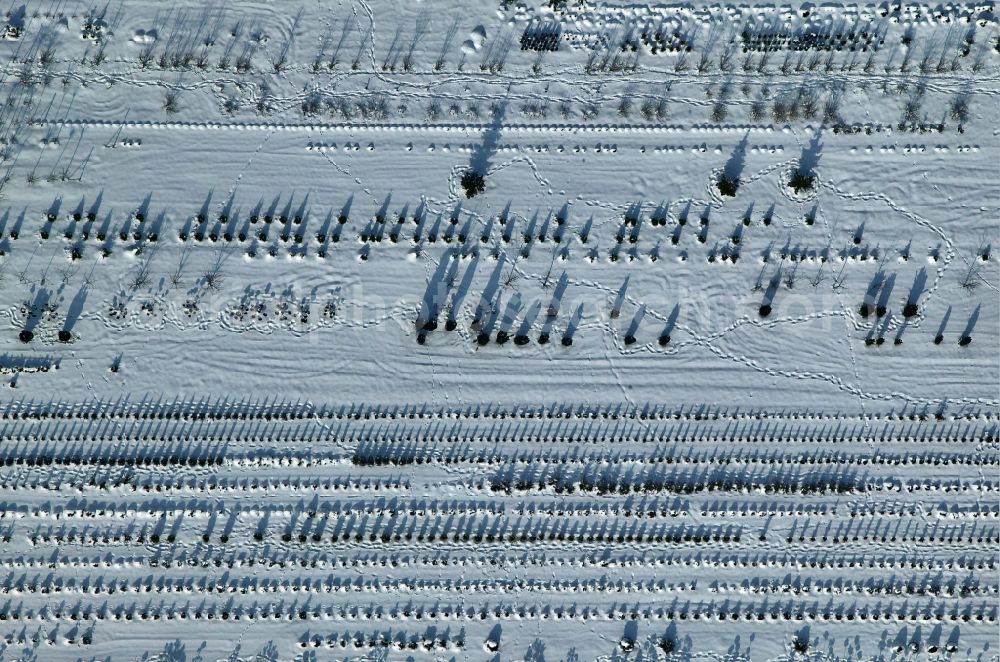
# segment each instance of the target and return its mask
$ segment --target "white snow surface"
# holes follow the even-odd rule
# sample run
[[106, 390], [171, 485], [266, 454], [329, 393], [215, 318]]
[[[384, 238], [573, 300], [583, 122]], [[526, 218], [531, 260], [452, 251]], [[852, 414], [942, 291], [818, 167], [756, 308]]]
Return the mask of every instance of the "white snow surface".
[[[626, 660], [997, 659], [1000, 378], [1000, 45], [994, 3], [933, 5], [544, 3], [369, 0], [69, 3], [11, 3], [0, 43], [0, 502], [0, 660]], [[462, 176], [482, 174], [484, 190], [468, 198]]]

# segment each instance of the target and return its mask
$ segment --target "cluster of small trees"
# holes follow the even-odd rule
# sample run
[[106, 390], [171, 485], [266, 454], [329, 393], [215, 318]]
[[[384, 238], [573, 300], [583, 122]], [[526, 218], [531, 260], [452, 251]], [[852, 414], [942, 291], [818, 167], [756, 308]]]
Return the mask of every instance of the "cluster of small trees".
[[541, 51], [558, 51], [561, 37], [561, 26], [557, 23], [550, 23], [534, 22], [525, 28], [520, 38], [520, 46], [521, 50]]
[[870, 23], [856, 24], [847, 29], [838, 29], [831, 26], [816, 27], [810, 26], [794, 31], [782, 28], [775, 29], [770, 27], [756, 29], [749, 25], [740, 32], [743, 52], [774, 52], [783, 50], [800, 51], [816, 50], [821, 51], [876, 51], [883, 45], [886, 26], [875, 26]]
[[455, 635], [448, 629], [440, 631], [431, 625], [421, 634], [402, 631], [381, 630], [365, 633], [358, 631], [345, 631], [340, 634], [331, 634], [325, 637], [317, 634], [304, 634], [298, 643], [301, 648], [339, 647], [344, 648], [351, 646], [357, 648], [405, 650], [442, 651], [464, 650], [466, 644], [464, 627]]
[[677, 27], [664, 24], [654, 26], [650, 25], [645, 26], [639, 33], [638, 39], [649, 51], [653, 55], [664, 53], [684, 53], [691, 52], [693, 48], [693, 37], [690, 31], [683, 31]]
[[[331, 95], [318, 91], [314, 91], [306, 96], [300, 105], [300, 111], [303, 117], [316, 117], [325, 112], [331, 116], [338, 115], [346, 121], [385, 121], [392, 115], [393, 110], [390, 106], [388, 97], [379, 93], [368, 94], [357, 100], [342, 96]], [[398, 107], [397, 111], [406, 111], [405, 104]]]

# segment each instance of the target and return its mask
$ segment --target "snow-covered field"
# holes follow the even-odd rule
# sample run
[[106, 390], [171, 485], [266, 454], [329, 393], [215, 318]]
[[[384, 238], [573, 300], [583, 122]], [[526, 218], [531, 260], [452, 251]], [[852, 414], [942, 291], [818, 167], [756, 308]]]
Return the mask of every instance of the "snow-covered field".
[[14, 1], [0, 23], [0, 371], [6, 393], [0, 401], [0, 660], [357, 660], [998, 659], [1000, 428], [1000, 42], [994, 5], [674, 4], [366, 0], [88, 3]]

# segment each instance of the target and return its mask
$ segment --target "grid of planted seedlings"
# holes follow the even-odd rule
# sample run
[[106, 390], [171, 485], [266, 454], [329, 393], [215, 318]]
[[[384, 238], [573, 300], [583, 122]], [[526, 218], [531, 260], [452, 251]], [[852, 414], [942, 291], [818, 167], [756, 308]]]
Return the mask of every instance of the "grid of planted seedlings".
[[886, 647], [957, 652], [968, 638], [996, 628], [998, 587], [993, 549], [999, 543], [996, 415], [973, 411], [960, 415], [902, 410], [860, 414], [554, 404], [536, 407], [320, 406], [292, 402], [203, 400], [80, 404], [9, 403], [0, 410], [3, 570], [0, 628], [8, 644], [88, 656], [115, 636], [168, 637], [179, 622], [211, 622], [221, 637], [250, 626], [292, 639], [300, 649], [359, 655], [382, 649], [451, 656], [504, 647], [502, 632], [552, 620], [571, 630], [595, 629], [608, 635], [620, 653], [648, 645], [661, 655], [695, 645], [723, 622], [752, 623], [808, 652], [813, 632], [891, 632]]

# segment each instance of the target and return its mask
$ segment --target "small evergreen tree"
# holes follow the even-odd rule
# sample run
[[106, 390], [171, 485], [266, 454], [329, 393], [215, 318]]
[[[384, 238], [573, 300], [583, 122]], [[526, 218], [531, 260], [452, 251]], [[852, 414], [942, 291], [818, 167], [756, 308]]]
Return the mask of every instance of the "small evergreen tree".
[[721, 195], [729, 197], [735, 197], [739, 186], [739, 182], [738, 178], [732, 178], [722, 175], [719, 179], [717, 183], [718, 188]]
[[788, 184], [794, 191], [797, 194], [804, 190], [810, 190], [813, 188], [815, 181], [815, 175], [804, 172], [800, 169], [797, 168], [792, 174]]
[[467, 198], [471, 198], [481, 193], [485, 190], [485, 181], [483, 176], [474, 170], [468, 170], [462, 177], [460, 182], [465, 192]]

